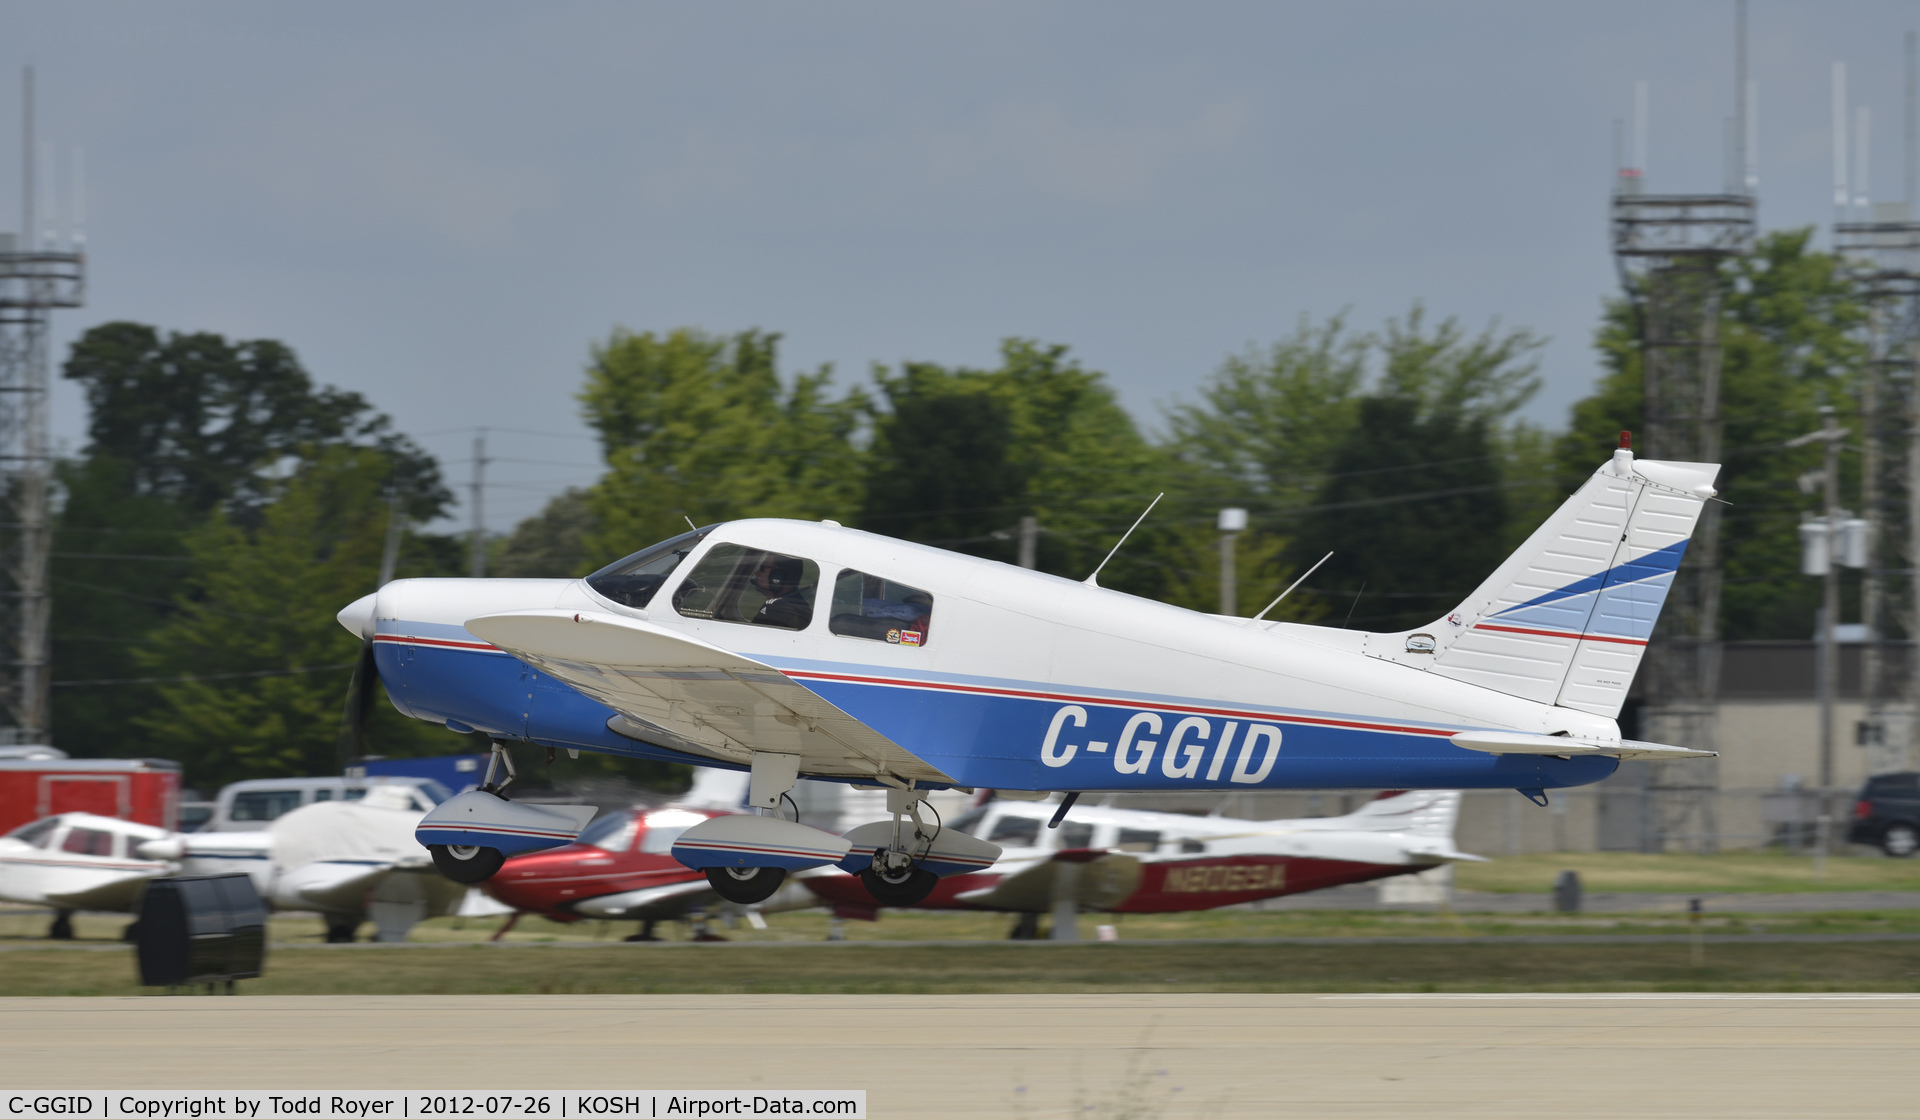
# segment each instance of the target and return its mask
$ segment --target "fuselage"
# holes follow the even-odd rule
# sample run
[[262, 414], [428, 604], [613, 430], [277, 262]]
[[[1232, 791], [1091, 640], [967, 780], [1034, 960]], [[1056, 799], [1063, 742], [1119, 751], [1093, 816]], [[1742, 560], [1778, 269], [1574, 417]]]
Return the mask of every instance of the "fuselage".
[[[464, 623], [487, 614], [551, 608], [619, 614], [673, 630], [772, 666], [964, 786], [1022, 790], [1437, 788], [1554, 788], [1599, 781], [1618, 766], [1613, 758], [1485, 754], [1448, 742], [1459, 731], [1493, 729], [1618, 739], [1618, 726], [1609, 718], [1516, 697], [1369, 654], [1360, 632], [1216, 617], [1041, 573], [824, 523], [750, 519], [716, 526], [664, 580], [644, 608], [617, 603], [583, 580], [401, 580], [380, 590], [363, 619], [387, 693], [403, 713], [508, 740], [713, 765], [714, 761], [613, 731], [615, 711], [474, 636]], [[798, 628], [730, 621], [676, 608], [683, 582], [708, 551], [728, 543], [803, 558], [818, 568], [810, 621]], [[835, 588], [863, 574], [922, 593], [931, 606], [915, 621], [854, 627], [833, 624]]]
[[[993, 898], [991, 887], [1049, 861], [1063, 859], [1087, 864], [1080, 892], [1083, 907], [1116, 913], [1182, 912], [1215, 908], [1423, 871], [1440, 864], [1454, 851], [1450, 836], [1389, 829], [1377, 820], [1370, 829], [1351, 817], [1259, 821], [1087, 806], [1074, 808], [1060, 827], [1048, 828], [1055, 804], [993, 801], [954, 820], [950, 825], [1005, 848], [991, 870], [946, 877], [917, 908], [1040, 911], [1048, 906], [1046, 891], [1009, 902]], [[844, 916], [871, 918], [877, 907], [854, 875], [827, 869], [801, 879], [807, 888]], [[1455, 795], [1405, 794], [1407, 798], [1450, 797]]]

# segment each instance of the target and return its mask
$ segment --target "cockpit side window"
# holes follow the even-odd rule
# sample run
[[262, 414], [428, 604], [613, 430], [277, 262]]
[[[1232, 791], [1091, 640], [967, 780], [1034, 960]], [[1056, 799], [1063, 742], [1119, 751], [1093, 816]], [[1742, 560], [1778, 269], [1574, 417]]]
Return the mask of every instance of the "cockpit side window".
[[801, 630], [810, 624], [819, 581], [819, 566], [812, 560], [731, 543], [715, 544], [673, 594], [673, 605], [682, 616]]
[[925, 646], [928, 641], [933, 599], [930, 593], [877, 576], [853, 570], [843, 570], [836, 581], [829, 623], [830, 630], [835, 634], [910, 646]]
[[675, 537], [624, 558], [586, 577], [587, 584], [605, 598], [629, 607], [645, 608], [668, 577], [715, 527], [708, 526]]

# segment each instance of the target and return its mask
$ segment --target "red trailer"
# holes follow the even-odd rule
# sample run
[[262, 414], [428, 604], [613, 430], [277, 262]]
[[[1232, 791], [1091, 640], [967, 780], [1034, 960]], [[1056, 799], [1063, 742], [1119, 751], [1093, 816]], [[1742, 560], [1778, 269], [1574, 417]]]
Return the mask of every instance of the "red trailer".
[[177, 829], [181, 775], [177, 762], [151, 759], [61, 759], [57, 760], [0, 760], [0, 834], [59, 812], [81, 811], [171, 829]]

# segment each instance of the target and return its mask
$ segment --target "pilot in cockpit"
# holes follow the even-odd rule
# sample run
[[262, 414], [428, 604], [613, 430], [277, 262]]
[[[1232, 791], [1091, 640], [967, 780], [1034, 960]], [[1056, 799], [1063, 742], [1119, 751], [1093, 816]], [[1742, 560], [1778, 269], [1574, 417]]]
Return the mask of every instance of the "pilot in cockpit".
[[803, 561], [797, 558], [769, 555], [763, 558], [753, 577], [753, 584], [766, 598], [752, 620], [755, 624], [777, 626], [792, 629], [804, 629], [812, 617], [811, 588], [801, 588], [804, 574]]

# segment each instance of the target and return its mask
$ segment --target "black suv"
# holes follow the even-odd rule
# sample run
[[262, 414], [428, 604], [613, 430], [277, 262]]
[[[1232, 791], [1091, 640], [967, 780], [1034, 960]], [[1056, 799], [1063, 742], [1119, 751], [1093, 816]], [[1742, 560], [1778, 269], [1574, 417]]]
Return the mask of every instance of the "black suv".
[[1887, 855], [1898, 858], [1911, 857], [1920, 847], [1920, 773], [1905, 772], [1881, 775], [1869, 779], [1853, 808], [1852, 821], [1847, 838], [1850, 843], [1879, 846]]

